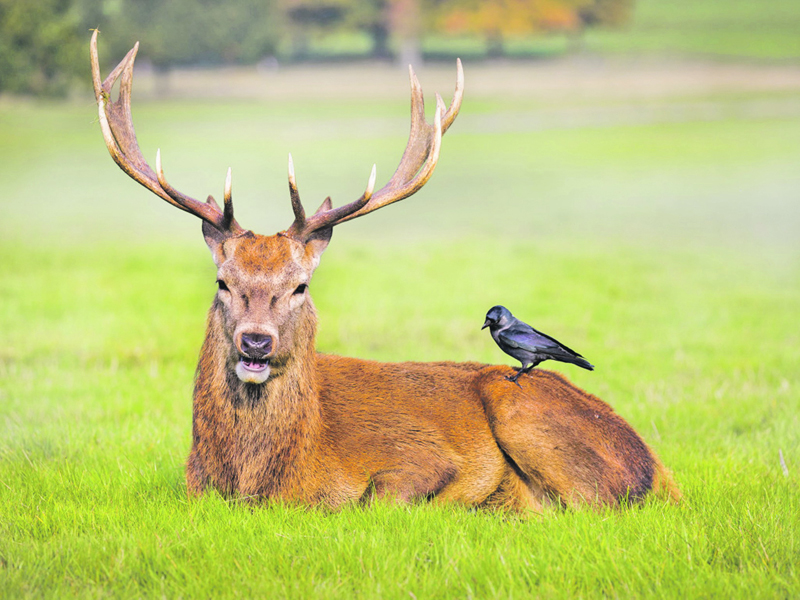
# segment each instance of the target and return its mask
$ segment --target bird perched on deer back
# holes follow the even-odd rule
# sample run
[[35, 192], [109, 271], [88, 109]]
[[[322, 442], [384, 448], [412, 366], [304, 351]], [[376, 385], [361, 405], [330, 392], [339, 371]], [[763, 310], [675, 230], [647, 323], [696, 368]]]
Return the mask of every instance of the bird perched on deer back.
[[536, 330], [527, 324], [514, 317], [510, 311], [503, 306], [499, 305], [491, 308], [488, 312], [482, 329], [489, 327], [491, 335], [501, 350], [520, 361], [522, 365], [517, 371], [516, 375], [505, 378], [517, 384], [517, 379], [545, 360], [554, 360], [574, 364], [588, 370], [593, 370], [594, 366], [587, 361], [579, 354], [551, 337]]

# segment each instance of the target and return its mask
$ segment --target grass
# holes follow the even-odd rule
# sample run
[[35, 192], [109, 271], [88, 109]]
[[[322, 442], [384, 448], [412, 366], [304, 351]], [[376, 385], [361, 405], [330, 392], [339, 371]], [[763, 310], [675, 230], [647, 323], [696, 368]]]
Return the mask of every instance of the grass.
[[[457, 360], [508, 362], [480, 328], [486, 309], [498, 302], [584, 353], [599, 368], [593, 373], [555, 366], [628, 419], [674, 472], [686, 498], [677, 508], [654, 500], [623, 510], [555, 512], [531, 519], [436, 505], [351, 507], [337, 513], [280, 505], [251, 509], [215, 496], [188, 501], [181, 467], [189, 448], [192, 376], [215, 280], [196, 222], [149, 195], [118, 172], [104, 152], [90, 101], [78, 105], [0, 104], [0, 241], [0, 597], [418, 597], [796, 597], [800, 591], [800, 422], [800, 341], [796, 324], [800, 300], [800, 215], [797, 202], [800, 128], [795, 114], [769, 110], [774, 92], [687, 98], [719, 108], [715, 113], [684, 111], [680, 119], [663, 119], [650, 100], [605, 101], [626, 113], [596, 124], [584, 98], [565, 103], [535, 97], [518, 102], [487, 94], [470, 103], [445, 139], [440, 168], [424, 192], [405, 202], [338, 229], [311, 287], [320, 315], [319, 349], [381, 360]], [[163, 101], [135, 104], [135, 120], [146, 157], [160, 144], [169, 181], [195, 196], [221, 189], [226, 166], [235, 166], [234, 192], [239, 222], [267, 234], [291, 222], [284, 180], [285, 151], [293, 151], [301, 193], [309, 205], [331, 193], [337, 203], [358, 196], [374, 160], [383, 179], [400, 155], [407, 108], [402, 102], [370, 97], [367, 87], [346, 98], [250, 101]], [[567, 108], [578, 116], [569, 123], [534, 119]], [[668, 110], [688, 101], [667, 94], [656, 101]], [[782, 91], [781, 104], [797, 102], [797, 92]], [[767, 111], [728, 110], [767, 103]]]

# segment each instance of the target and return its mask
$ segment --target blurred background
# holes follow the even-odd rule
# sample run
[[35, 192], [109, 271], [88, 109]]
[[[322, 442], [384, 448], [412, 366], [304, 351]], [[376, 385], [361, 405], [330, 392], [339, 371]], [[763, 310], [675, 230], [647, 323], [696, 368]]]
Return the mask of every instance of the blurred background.
[[720, 59], [747, 59], [791, 63], [800, 57], [800, 10], [792, 0], [772, 0], [765, 2], [689, 0], [485, 0], [233, 0], [225, 3], [184, 0], [4, 0], [0, 5], [0, 86], [1, 92], [66, 95], [74, 85], [85, 83], [85, 34], [91, 27], [109, 31], [107, 57], [120, 57], [138, 40], [143, 44], [138, 65], [160, 77], [158, 92], [169, 93], [169, 72], [185, 67], [199, 67], [255, 65], [267, 71], [281, 65], [379, 60], [404, 64], [444, 60], [456, 55], [469, 62], [491, 59], [555, 59], [577, 54], [604, 55], [608, 54], [713, 57]]
[[[440, 169], [426, 192], [425, 217], [417, 215], [422, 200], [410, 201], [366, 225], [354, 223], [355, 236], [394, 227], [407, 236], [427, 233], [611, 236], [680, 241], [795, 242], [798, 231], [798, 119], [800, 115], [800, 5], [796, 1], [632, 0], [370, 0], [232, 0], [226, 3], [179, 0], [0, 0], [0, 195], [7, 205], [0, 229], [4, 236], [43, 234], [45, 239], [58, 231], [109, 231], [114, 236], [174, 234], [174, 223], [184, 221], [128, 182], [107, 162], [94, 119], [87, 54], [91, 28], [101, 28], [100, 55], [104, 75], [140, 40], [134, 89], [134, 115], [144, 153], [152, 162], [157, 145], [163, 147], [167, 174], [199, 198], [220, 188], [227, 166], [234, 167], [237, 205], [253, 228], [268, 232], [283, 227], [289, 214], [283, 179], [287, 152], [294, 151], [300, 181], [310, 204], [330, 194], [340, 203], [358, 195], [372, 163], [378, 162], [379, 181], [392, 173], [405, 143], [408, 87], [403, 68], [413, 62], [429, 99], [437, 91], [450, 100], [457, 55], [464, 61], [467, 84], [463, 114], [447, 138]], [[119, 233], [115, 224], [129, 201], [141, 206]], [[99, 201], [113, 189], [116, 200]]]
[[[409, 126], [407, 63], [413, 62], [431, 107], [437, 90], [449, 103], [455, 81], [455, 57], [463, 59], [467, 87], [461, 114], [446, 135], [438, 169], [426, 188], [410, 199], [338, 228], [314, 294], [331, 327], [321, 331], [323, 348], [387, 359], [432, 358], [502, 360], [471, 328], [488, 307], [501, 301], [543, 316], [539, 324], [572, 333], [575, 347], [606, 348], [622, 323], [597, 317], [588, 289], [604, 302], [635, 299], [648, 276], [658, 283], [655, 303], [683, 288], [693, 303], [725, 282], [745, 281], [753, 273], [767, 273], [796, 305], [800, 235], [800, 3], [699, 0], [374, 0], [231, 0], [225, 3], [190, 0], [0, 0], [0, 248], [7, 321], [5, 351], [11, 360], [38, 350], [28, 344], [33, 320], [46, 336], [65, 327], [76, 290], [63, 279], [83, 264], [88, 270], [84, 294], [115, 287], [113, 256], [132, 269], [126, 257], [147, 256], [137, 276], [161, 282], [176, 276], [169, 260], [189, 260], [202, 280], [195, 310], [181, 334], [149, 332], [187, 340], [184, 351], [193, 357], [202, 331], [202, 311], [213, 291], [213, 267], [199, 235], [199, 223], [133, 183], [112, 163], [102, 141], [90, 81], [88, 47], [92, 29], [98, 26], [101, 68], [105, 76], [138, 40], [141, 44], [134, 77], [133, 115], [144, 156], [152, 163], [161, 147], [166, 175], [175, 187], [197, 198], [222, 194], [225, 171], [232, 166], [237, 219], [243, 226], [269, 235], [293, 221], [286, 186], [287, 153], [293, 154], [301, 196], [310, 208], [330, 195], [337, 206], [361, 195], [373, 163], [377, 163], [379, 186], [389, 179], [402, 154]], [[125, 336], [97, 329], [97, 340], [84, 334], [64, 338], [67, 347], [84, 344], [87, 357], [118, 351], [113, 340]], [[164, 300], [136, 300], [128, 323], [157, 318]], [[670, 358], [698, 329], [692, 319], [660, 349]], [[59, 308], [47, 319], [47, 304], [26, 313], [34, 289]], [[396, 294], [381, 305], [385, 288], [417, 289], [428, 281], [425, 294]], [[144, 340], [134, 325], [127, 343], [140, 350]], [[652, 323], [647, 326], [631, 333], [649, 340]], [[679, 316], [664, 308], [663, 328]], [[726, 331], [747, 343], [739, 325]], [[490, 285], [504, 267], [509, 276]], [[415, 330], [396, 330], [397, 321]]]
[[[445, 137], [439, 167], [429, 184], [413, 198], [338, 228], [315, 297], [342, 325], [322, 332], [327, 349], [388, 358], [475, 358], [476, 339], [456, 337], [447, 350], [432, 302], [438, 283], [464, 279], [439, 307], [456, 330], [467, 330], [495, 302], [528, 306], [558, 328], [576, 322], [574, 336], [592, 339], [589, 324], [609, 330], [564, 279], [563, 256], [576, 256], [573, 274], [604, 296], [631, 299], [637, 292], [608, 290], [609, 279], [679, 264], [659, 285], [672, 289], [697, 276], [696, 283], [743, 279], [725, 270], [736, 264], [772, 273], [783, 288], [796, 290], [800, 221], [800, 3], [790, 0], [755, 3], [745, 0], [503, 0], [476, 2], [469, 0], [231, 0], [225, 3], [190, 0], [0, 0], [0, 249], [7, 282], [13, 273], [29, 272], [31, 281], [5, 296], [48, 287], [52, 269], [101, 264], [111, 251], [137, 257], [156, 247], [193, 260], [205, 283], [198, 306], [204, 306], [213, 288], [213, 275], [197, 222], [134, 184], [112, 163], [103, 144], [90, 85], [88, 46], [92, 28], [100, 28], [99, 53], [105, 76], [139, 40], [133, 95], [134, 121], [144, 155], [153, 164], [159, 147], [170, 183], [194, 197], [221, 196], [226, 168], [232, 166], [237, 219], [246, 227], [267, 234], [286, 228], [292, 219], [286, 186], [287, 153], [292, 152], [301, 194], [308, 207], [330, 195], [337, 206], [361, 195], [372, 164], [377, 162], [379, 186], [389, 178], [401, 156], [408, 130], [408, 62], [414, 63], [431, 109], [437, 90], [449, 103], [455, 80], [455, 57], [463, 59], [467, 85], [461, 115]], [[350, 311], [400, 280], [405, 268], [412, 287], [430, 281], [427, 298], [399, 294], [362, 324], [386, 332], [385, 344], [349, 335], [360, 326]], [[30, 325], [7, 328], [9, 357], [24, 354]], [[496, 274], [499, 265], [509, 266], [509, 282], [475, 288], [474, 281]], [[400, 318], [418, 324], [427, 346], [393, 327]], [[193, 356], [202, 327], [202, 308], [186, 326]], [[8, 312], [19, 324], [32, 317], [46, 330], [65, 323]], [[387, 254], [359, 275], [364, 255]], [[481, 360], [501, 360], [482, 344]], [[164, 281], [152, 263], [141, 271]], [[554, 266], [549, 282], [541, 273], [548, 261]], [[143, 343], [134, 328], [130, 344]]]

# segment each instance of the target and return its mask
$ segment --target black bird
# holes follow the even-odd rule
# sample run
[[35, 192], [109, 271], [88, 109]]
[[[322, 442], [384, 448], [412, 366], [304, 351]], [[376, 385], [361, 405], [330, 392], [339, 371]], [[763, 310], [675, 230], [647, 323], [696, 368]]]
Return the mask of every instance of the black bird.
[[591, 371], [595, 368], [579, 354], [559, 342], [553, 338], [536, 330], [529, 325], [514, 317], [508, 309], [503, 306], [499, 305], [493, 307], [488, 311], [485, 322], [481, 329], [488, 327], [493, 338], [501, 350], [520, 361], [522, 365], [513, 377], [505, 378], [516, 383], [520, 375], [529, 371], [543, 361], [550, 359], [573, 364]]

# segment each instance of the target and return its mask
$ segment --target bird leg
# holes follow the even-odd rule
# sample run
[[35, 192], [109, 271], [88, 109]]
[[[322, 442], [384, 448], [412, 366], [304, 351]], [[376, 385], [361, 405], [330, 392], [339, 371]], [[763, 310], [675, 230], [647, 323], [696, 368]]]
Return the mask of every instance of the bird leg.
[[518, 367], [512, 367], [516, 372], [516, 374], [512, 376], [505, 376], [505, 379], [516, 384], [519, 387], [521, 387], [517, 380], [521, 375], [527, 371], [524, 366]]
[[511, 367], [518, 372], [513, 376], [505, 376], [505, 379], [512, 382], [521, 387], [517, 380], [522, 375], [528, 373], [542, 361], [536, 361], [527, 366], [515, 367]]

